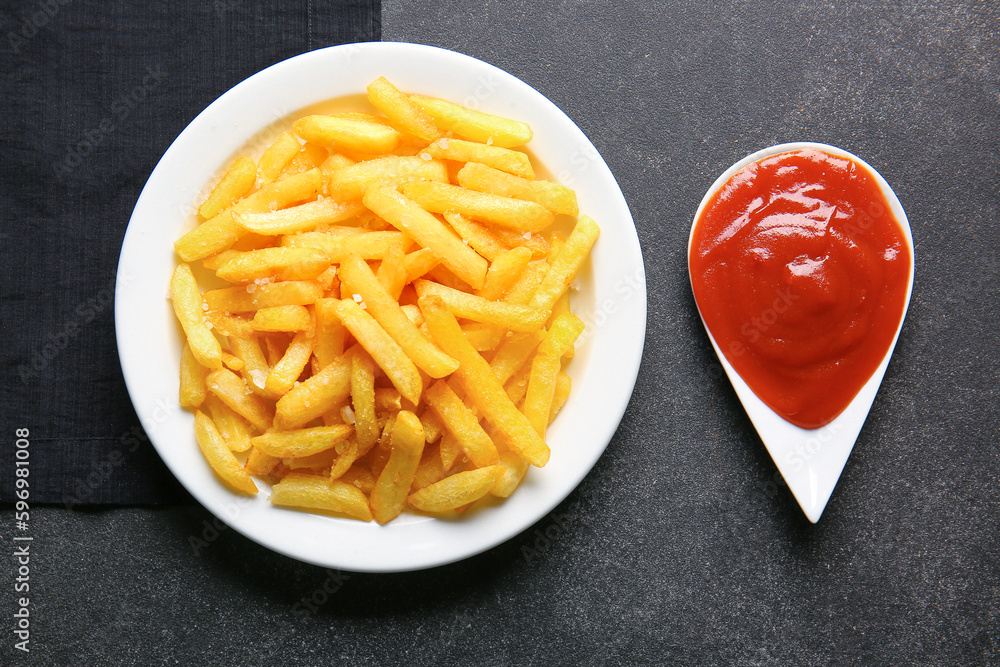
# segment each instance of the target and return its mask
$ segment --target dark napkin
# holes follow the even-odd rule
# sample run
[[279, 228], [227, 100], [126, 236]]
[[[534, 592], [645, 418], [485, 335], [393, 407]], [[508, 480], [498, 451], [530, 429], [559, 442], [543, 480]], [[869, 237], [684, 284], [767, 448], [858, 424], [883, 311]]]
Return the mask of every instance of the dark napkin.
[[0, 14], [3, 84], [0, 130], [0, 205], [2, 261], [0, 268], [0, 307], [3, 336], [0, 402], [3, 406], [3, 429], [0, 441], [0, 503], [14, 500], [14, 430], [28, 429], [30, 436], [30, 481], [32, 502], [67, 504], [175, 502], [187, 498], [146, 439], [130, 403], [117, 356], [113, 318], [114, 282], [120, 247], [132, 209], [149, 174], [172, 141], [197, 114], [226, 90], [259, 70], [303, 52], [332, 45], [380, 39], [380, 3], [376, 0], [309, 1], [136, 3], [47, 1], [31, 3], [5, 2]]

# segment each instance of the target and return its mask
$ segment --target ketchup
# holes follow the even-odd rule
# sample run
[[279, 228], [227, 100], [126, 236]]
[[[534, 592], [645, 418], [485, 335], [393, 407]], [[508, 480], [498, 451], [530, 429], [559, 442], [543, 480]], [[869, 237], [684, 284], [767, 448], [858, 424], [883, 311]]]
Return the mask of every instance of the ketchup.
[[691, 242], [689, 265], [694, 294], [701, 316], [722, 352], [753, 392], [776, 413], [796, 426], [812, 429], [830, 423], [845, 409], [878, 367], [892, 343], [903, 314], [909, 282], [911, 256], [907, 238], [871, 172], [852, 160], [808, 148], [764, 158], [739, 170], [710, 199], [696, 222]]

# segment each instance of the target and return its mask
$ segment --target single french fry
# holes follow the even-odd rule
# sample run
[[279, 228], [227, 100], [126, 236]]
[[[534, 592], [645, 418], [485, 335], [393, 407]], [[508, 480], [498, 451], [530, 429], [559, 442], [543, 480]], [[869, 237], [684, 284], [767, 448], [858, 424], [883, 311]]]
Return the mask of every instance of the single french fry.
[[299, 150], [285, 166], [278, 175], [279, 180], [288, 176], [307, 171], [313, 169], [320, 168], [327, 158], [329, 154], [327, 149], [313, 142], [306, 141]]
[[205, 399], [207, 391], [205, 381], [210, 370], [201, 365], [194, 356], [190, 348], [189, 344], [185, 343], [181, 351], [180, 372], [179, 399], [181, 406], [191, 408], [199, 407]]
[[494, 232], [482, 224], [478, 223], [459, 213], [452, 211], [444, 212], [444, 217], [449, 224], [463, 240], [478, 253], [492, 262], [504, 253], [507, 249]]
[[354, 164], [334, 171], [328, 181], [328, 191], [331, 197], [340, 201], [347, 201], [361, 198], [366, 191], [374, 187], [397, 186], [413, 181], [425, 180], [443, 182], [448, 182], [448, 173], [446, 165], [442, 162], [434, 160], [425, 160], [416, 156], [387, 156]]
[[439, 513], [457, 509], [480, 499], [488, 493], [502, 471], [502, 465], [493, 465], [488, 467], [454, 474], [411, 494], [407, 500], [410, 505], [419, 510], [432, 513]]
[[444, 478], [447, 472], [444, 467], [440, 450], [440, 446], [429, 446], [425, 445], [423, 455], [415, 473], [411, 487], [411, 492], [415, 492]]
[[349, 287], [351, 292], [355, 292], [361, 296], [368, 312], [399, 346], [416, 366], [428, 373], [431, 377], [438, 378], [451, 374], [458, 367], [458, 362], [442, 352], [417, 329], [402, 310], [396, 300], [390, 295], [365, 262], [357, 256], [350, 256], [341, 265], [339, 275]]
[[391, 188], [374, 188], [366, 192], [363, 201], [368, 208], [417, 241], [420, 245], [433, 251], [442, 263], [450, 269], [458, 276], [477, 289], [483, 286], [487, 269], [487, 261], [473, 250], [464, 244], [439, 220], [408, 198]]
[[353, 406], [355, 422], [355, 428], [361, 457], [369, 451], [379, 439], [379, 431], [376, 416], [375, 393], [375, 371], [374, 362], [366, 352], [359, 351], [352, 356], [351, 389], [351, 398]]
[[289, 306], [279, 306], [261, 309], [256, 312], [251, 323], [254, 331], [273, 332], [283, 331], [288, 332], [304, 331], [312, 327], [311, 317], [308, 309], [303, 306], [293, 305]]
[[237, 250], [231, 248], [212, 255], [202, 260], [202, 267], [208, 270], [216, 271], [223, 265], [231, 259], [240, 256], [243, 251]]
[[427, 248], [421, 248], [413, 252], [408, 253], [404, 259], [404, 268], [406, 276], [405, 282], [409, 283], [421, 277], [438, 265], [439, 261], [433, 251]]
[[421, 278], [413, 283], [419, 297], [432, 296], [440, 298], [456, 316], [496, 325], [515, 331], [533, 331], [543, 327], [551, 312], [547, 310], [538, 310], [501, 301], [491, 301], [482, 297], [462, 292]]
[[477, 161], [467, 163], [457, 174], [458, 183], [463, 187], [481, 192], [531, 201], [543, 206], [555, 214], [563, 214], [575, 217], [580, 215], [575, 192], [569, 188], [549, 181], [539, 180], [529, 180], [521, 174], [506, 173], [493, 165], [481, 164]]
[[600, 232], [598, 225], [589, 216], [583, 216], [579, 220], [554, 261], [550, 269], [532, 297], [531, 306], [537, 308], [551, 309], [576, 276]]
[[371, 472], [371, 470], [362, 464], [356, 463], [337, 479], [339, 482], [350, 484], [361, 490], [364, 495], [369, 495], [374, 487], [375, 479]]
[[[550, 318], [550, 325], [561, 315], [565, 313], [571, 313], [570, 300], [570, 291], [566, 290], [557, 300], [554, 305], [552, 310], [552, 314]], [[565, 359], [572, 359], [575, 355], [575, 344], [568, 347], [564, 355]]]
[[289, 430], [298, 428], [319, 417], [347, 398], [350, 392], [351, 361], [349, 356], [345, 354], [335, 359], [318, 373], [290, 389], [276, 402], [275, 425], [278, 429]]
[[353, 299], [343, 299], [332, 304], [337, 316], [358, 342], [371, 356], [374, 361], [386, 374], [393, 384], [407, 400], [417, 404], [422, 390], [422, 381], [418, 369], [400, 346], [370, 314], [365, 311]]
[[300, 234], [285, 236], [282, 241], [282, 246], [318, 248], [326, 253], [330, 261], [338, 263], [351, 254], [356, 254], [365, 259], [382, 259], [391, 247], [405, 239], [404, 235], [397, 231], [376, 231], [350, 235], [334, 234], [319, 232], [307, 232]]
[[273, 236], [311, 231], [321, 226], [336, 224], [351, 219], [363, 210], [357, 203], [339, 202], [332, 199], [322, 199], [279, 210], [263, 212], [238, 212], [233, 215], [234, 222], [247, 231], [267, 236]]
[[217, 276], [231, 283], [249, 283], [265, 278], [277, 278], [277, 280], [307, 280], [315, 278], [330, 266], [330, 260], [324, 252], [315, 248], [271, 247], [246, 252], [231, 258], [217, 270]]
[[213, 255], [228, 248], [246, 232], [235, 221], [233, 213], [261, 212], [280, 209], [315, 197], [322, 185], [320, 170], [314, 169], [301, 173], [292, 175], [269, 184], [238, 202], [228, 209], [202, 223], [176, 241], [174, 245], [177, 254], [185, 261], [193, 261]]
[[264, 152], [258, 161], [257, 168], [257, 175], [261, 181], [261, 187], [273, 181], [283, 169], [301, 149], [301, 144], [292, 132], [283, 132]]
[[235, 452], [244, 452], [250, 449], [251, 445], [250, 440], [253, 431], [251, 426], [245, 419], [230, 408], [214, 395], [210, 395], [206, 399], [205, 405], [217, 428], [231, 450]]
[[510, 496], [523, 479], [530, 465], [526, 460], [514, 451], [505, 446], [501, 439], [497, 443], [500, 454], [500, 462], [503, 467], [502, 471], [497, 477], [489, 492], [493, 495], [502, 498], [506, 498]]
[[467, 189], [463, 187], [430, 181], [417, 181], [402, 185], [399, 191], [428, 211], [435, 213], [450, 211], [461, 213], [475, 219], [522, 231], [534, 232], [548, 227], [555, 220], [552, 212], [535, 202], [494, 195]]
[[535, 175], [530, 160], [526, 154], [522, 152], [496, 146], [450, 138], [443, 137], [431, 143], [424, 151], [434, 158], [479, 164], [526, 179], [534, 179]]
[[205, 323], [204, 296], [200, 291], [190, 267], [186, 264], [179, 264], [174, 271], [170, 284], [171, 298], [173, 309], [183, 329], [192, 353], [198, 363], [210, 369], [217, 369], [222, 366], [221, 345]]
[[309, 456], [327, 450], [348, 439], [354, 432], [354, 426], [342, 424], [341, 425], [317, 427], [284, 431], [271, 431], [255, 437], [251, 439], [251, 444], [255, 447], [266, 453], [279, 458], [297, 458]]
[[251, 448], [244, 467], [247, 472], [253, 475], [264, 476], [268, 475], [281, 463], [281, 459], [267, 454], [255, 448]]
[[337, 446], [338, 455], [331, 465], [328, 478], [332, 481], [337, 480], [350, 469], [361, 454], [359, 446], [355, 438], [351, 438], [342, 444]]
[[264, 431], [270, 428], [273, 418], [273, 410], [270, 404], [248, 390], [246, 385], [242, 379], [230, 370], [224, 368], [211, 372], [206, 379], [207, 389], [217, 396], [230, 408], [245, 418], [259, 430]]
[[393, 301], [398, 302], [403, 288], [408, 283], [405, 265], [405, 248], [403, 243], [397, 243], [390, 247], [379, 266], [377, 274], [378, 280]]
[[515, 333], [505, 339], [496, 350], [490, 364], [493, 371], [502, 386], [513, 376], [528, 362], [542, 340], [544, 333], [540, 331]]
[[340, 321], [333, 306], [335, 299], [323, 298], [315, 302], [316, 334], [316, 340], [314, 344], [314, 353], [319, 371], [327, 366], [335, 359], [343, 354], [346, 335], [346, 330]]
[[421, 297], [418, 304], [434, 339], [444, 351], [458, 360], [460, 364], [454, 375], [463, 391], [489, 423], [506, 435], [513, 448], [535, 466], [544, 466], [550, 455], [549, 448], [526, 419], [511, 402], [489, 365], [467, 342], [455, 317], [440, 298], [432, 296]]
[[265, 381], [265, 388], [274, 394], [280, 396], [285, 394], [299, 378], [312, 355], [315, 338], [310, 331], [298, 331], [289, 344], [280, 360], [272, 368]]
[[584, 330], [584, 323], [572, 313], [565, 313], [556, 319], [540, 344], [531, 366], [530, 377], [523, 409], [523, 413], [541, 437], [544, 437], [548, 423], [558, 374], [561, 369], [562, 356]]
[[266, 389], [266, 379], [271, 370], [270, 365], [261, 347], [259, 338], [255, 336], [237, 337], [230, 337], [230, 344], [236, 356], [243, 360], [244, 366], [240, 373], [246, 384], [254, 393], [274, 401], [279, 396]]
[[425, 141], [430, 141], [438, 136], [439, 132], [434, 122], [427, 113], [412, 103], [406, 95], [401, 92], [385, 77], [380, 77], [368, 85], [367, 91], [370, 102], [406, 132]]
[[460, 442], [454, 434], [446, 430], [442, 435], [440, 440], [439, 449], [443, 470], [447, 472], [451, 471], [454, 467], [460, 456], [464, 456], [465, 454]]
[[534, 134], [526, 123], [471, 109], [437, 98], [411, 94], [410, 100], [429, 114], [440, 130], [451, 131], [468, 139], [486, 144], [509, 148], [515, 147], [529, 142]]
[[520, 407], [527, 391], [531, 367], [527, 364], [517, 371], [505, 384], [505, 390], [512, 403]]
[[495, 325], [472, 321], [462, 325], [462, 330], [465, 337], [476, 350], [481, 352], [494, 350], [505, 339], [507, 332], [501, 327]]
[[571, 390], [571, 379], [569, 375], [562, 371], [560, 371], [557, 376], [552, 402], [548, 419], [550, 425], [567, 401]]
[[340, 481], [331, 482], [325, 477], [301, 473], [291, 473], [273, 486], [270, 500], [273, 505], [311, 510], [323, 510], [346, 515], [364, 521], [371, 521], [372, 517], [368, 504], [368, 500], [362, 491], [352, 484]]
[[442, 435], [444, 430], [444, 425], [439, 416], [433, 410], [426, 408], [420, 415], [421, 423], [425, 434], [425, 438], [428, 443], [433, 443], [438, 441]]
[[229, 313], [225, 311], [211, 310], [204, 312], [211, 329], [224, 336], [231, 337], [246, 337], [252, 335], [254, 331], [251, 320], [246, 319]]
[[523, 246], [505, 251], [494, 260], [489, 269], [483, 289], [478, 291], [478, 295], [489, 300], [497, 300], [502, 299], [518, 280], [521, 274], [531, 259], [531, 251]]
[[496, 448], [490, 438], [480, 425], [477, 417], [445, 380], [439, 380], [424, 393], [424, 400], [439, 416], [447, 429], [456, 439], [461, 447], [477, 467], [483, 467], [494, 464], [499, 460]]
[[549, 264], [544, 260], [532, 260], [524, 269], [518, 279], [508, 291], [504, 299], [507, 303], [521, 305], [528, 304], [550, 268]]
[[334, 446], [330, 448], [308, 456], [291, 458], [282, 458], [281, 460], [284, 467], [294, 471], [308, 470], [316, 474], [328, 474], [329, 471], [340, 456]]
[[206, 200], [199, 208], [199, 215], [204, 219], [212, 218], [236, 202], [250, 191], [254, 187], [256, 180], [256, 167], [252, 159], [244, 156], [236, 159], [222, 177]]
[[199, 410], [195, 412], [195, 429], [196, 439], [203, 454], [214, 472], [226, 483], [235, 490], [250, 494], [256, 494], [258, 490], [252, 479], [240, 465], [210, 417]]
[[223, 350], [222, 355], [222, 361], [224, 366], [237, 373], [243, 370], [244, 364], [240, 358], [230, 353]]
[[305, 116], [292, 124], [296, 134], [307, 140], [326, 147], [375, 154], [393, 151], [399, 143], [400, 133], [391, 127], [366, 120], [358, 120], [340, 117], [319, 115]]
[[546, 258], [550, 255], [551, 249], [550, 245], [546, 238], [539, 233], [523, 232], [513, 229], [495, 226], [490, 228], [493, 233], [502, 244], [508, 248], [521, 247], [526, 247], [531, 250], [533, 259], [542, 259]]
[[220, 310], [232, 312], [247, 312], [272, 307], [290, 305], [309, 305], [322, 297], [322, 288], [314, 281], [282, 281], [278, 282], [216, 289], [205, 292], [203, 296], [209, 310]]
[[406, 503], [406, 499], [422, 454], [425, 441], [421, 423], [414, 413], [404, 410], [398, 414], [393, 425], [391, 444], [391, 453], [387, 462], [377, 479], [371, 495], [371, 507], [374, 518], [380, 523], [384, 524], [399, 515]]

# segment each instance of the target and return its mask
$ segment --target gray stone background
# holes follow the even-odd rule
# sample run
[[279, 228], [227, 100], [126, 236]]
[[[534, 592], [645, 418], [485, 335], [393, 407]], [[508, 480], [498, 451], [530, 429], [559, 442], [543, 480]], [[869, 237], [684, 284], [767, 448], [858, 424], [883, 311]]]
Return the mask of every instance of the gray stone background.
[[[649, 321], [643, 365], [629, 409], [605, 455], [577, 490], [549, 516], [519, 536], [475, 559], [423, 572], [383, 576], [330, 572], [278, 556], [224, 528], [200, 507], [38, 511], [36, 664], [498, 664], [957, 664], [995, 664], [1000, 656], [1000, 568], [997, 439], [998, 224], [1000, 13], [992, 3], [765, 2], [420, 2], [389, 0], [382, 7], [382, 39], [426, 43], [458, 50], [502, 67], [542, 91], [576, 121], [597, 146], [622, 185], [643, 246], [649, 293]], [[733, 161], [759, 148], [794, 139], [838, 144], [873, 164], [896, 190], [912, 225], [918, 269], [909, 315], [874, 407], [820, 524], [806, 522], [714, 362], [687, 284], [684, 251], [691, 217], [708, 185]], [[192, 549], [190, 536], [204, 537], [207, 546]], [[9, 544], [6, 511], [0, 538]]]

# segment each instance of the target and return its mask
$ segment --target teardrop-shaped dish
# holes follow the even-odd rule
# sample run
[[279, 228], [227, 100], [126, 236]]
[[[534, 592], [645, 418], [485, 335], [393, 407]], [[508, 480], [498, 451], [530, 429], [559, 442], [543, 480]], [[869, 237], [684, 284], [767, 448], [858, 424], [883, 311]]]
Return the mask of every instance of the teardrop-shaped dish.
[[908, 308], [914, 277], [913, 239], [907, 216], [894, 192], [882, 176], [862, 159], [837, 147], [819, 143], [798, 142], [776, 145], [751, 154], [734, 164], [715, 181], [702, 200], [693, 220], [688, 248], [689, 274], [694, 289], [690, 258], [696, 229], [706, 207], [716, 194], [741, 169], [766, 157], [807, 149], [812, 149], [849, 159], [867, 170], [877, 183], [904, 235], [909, 256], [909, 274], [902, 311], [892, 339], [881, 361], [845, 409], [829, 423], [814, 429], [801, 428], [786, 420], [765, 403], [751, 388], [726, 357], [712, 333], [699, 306], [699, 314], [720, 362], [753, 424], [792, 493], [811, 522], [817, 523], [825, 508], [868, 415], [892, 354]]

